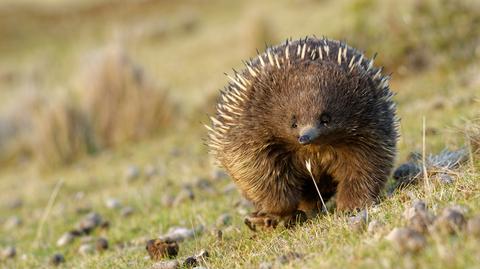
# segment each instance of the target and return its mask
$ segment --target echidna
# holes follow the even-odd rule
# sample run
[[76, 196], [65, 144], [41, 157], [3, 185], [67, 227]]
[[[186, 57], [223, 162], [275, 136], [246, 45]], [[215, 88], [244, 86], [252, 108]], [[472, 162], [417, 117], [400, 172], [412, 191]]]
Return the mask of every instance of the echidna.
[[396, 154], [397, 124], [396, 109], [388, 83], [390, 77], [382, 74], [382, 69], [373, 66], [373, 59], [366, 59], [361, 52], [339, 41], [306, 37], [300, 40], [288, 40], [283, 44], [268, 48], [254, 59], [245, 63], [246, 67], [242, 72], [235, 71], [234, 77], [228, 76], [232, 80], [221, 93], [211, 126], [206, 126], [209, 131], [209, 148], [220, 165], [224, 167], [244, 196], [253, 203], [257, 211], [248, 216], [245, 223], [273, 226], [280, 220], [290, 220], [299, 213], [315, 209], [319, 198], [314, 183], [305, 165], [307, 161], [311, 163], [311, 171], [323, 199], [327, 200], [336, 194], [336, 210], [352, 210], [362, 208], [375, 201], [391, 172]]

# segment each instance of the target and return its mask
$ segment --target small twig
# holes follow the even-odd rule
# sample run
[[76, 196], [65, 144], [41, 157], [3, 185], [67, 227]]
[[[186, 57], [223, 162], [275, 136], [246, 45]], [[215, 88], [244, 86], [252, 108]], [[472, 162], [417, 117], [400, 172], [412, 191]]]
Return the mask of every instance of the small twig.
[[306, 167], [310, 175], [315, 186], [317, 192], [321, 201], [322, 205], [324, 209], [328, 216], [329, 212], [328, 211], [325, 203], [318, 187], [312, 172], [311, 169], [311, 162], [309, 158], [305, 163], [306, 165]]
[[44, 211], [39, 225], [36, 234], [36, 238], [34, 242], [34, 245], [38, 245], [37, 244], [40, 239], [42, 235], [43, 228], [45, 224], [53, 206], [55, 202], [56, 198], [63, 183], [63, 179], [60, 179], [55, 186], [55, 187], [52, 193], [49, 198], [47, 205]]
[[431, 192], [430, 183], [427, 171], [426, 162], [426, 120], [425, 116], [423, 116], [422, 121], [422, 127], [423, 125], [422, 132], [422, 167], [424, 180], [424, 184], [427, 192], [429, 193]]

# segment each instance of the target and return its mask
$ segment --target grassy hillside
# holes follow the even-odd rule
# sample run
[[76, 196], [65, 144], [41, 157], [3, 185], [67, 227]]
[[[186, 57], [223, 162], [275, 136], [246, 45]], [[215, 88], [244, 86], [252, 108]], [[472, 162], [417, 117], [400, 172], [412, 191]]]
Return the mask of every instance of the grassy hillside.
[[[178, 226], [202, 230], [180, 244], [179, 262], [205, 248], [211, 255], [201, 263], [208, 268], [372, 268], [478, 268], [480, 257], [478, 233], [462, 224], [450, 234], [432, 225], [417, 251], [403, 251], [385, 237], [394, 229], [411, 225], [403, 213], [418, 199], [423, 200], [431, 214], [440, 217], [445, 208], [459, 206], [467, 222], [480, 215], [480, 157], [476, 153], [480, 139], [478, 120], [480, 103], [480, 6], [476, 1], [462, 0], [454, 5], [447, 1], [342, 0], [242, 1], [48, 1], [0, 1], [0, 202], [0, 268], [49, 268], [54, 254], [59, 253], [66, 259], [59, 268], [148, 268], [154, 266], [145, 249], [146, 240], [155, 238]], [[213, 110], [215, 96], [227, 81], [223, 73], [242, 66], [241, 60], [255, 56], [255, 48], [263, 50], [263, 43], [275, 44], [289, 37], [299, 38], [307, 35], [325, 36], [343, 40], [372, 56], [378, 51], [377, 62], [392, 74], [391, 88], [395, 91], [401, 125], [397, 164], [402, 164], [413, 151], [436, 154], [445, 148], [454, 149], [466, 147], [471, 154], [461, 167], [438, 173], [431, 172], [418, 184], [395, 192], [381, 203], [368, 209], [367, 218], [356, 225], [349, 216], [335, 213], [320, 216], [297, 228], [253, 233], [243, 223], [243, 216], [252, 209], [240, 196], [227, 176], [211, 164], [204, 142], [206, 132], [201, 124]], [[97, 212], [107, 223], [65, 245], [57, 246], [57, 241], [91, 212]], [[89, 250], [100, 238], [107, 238], [108, 250]], [[16, 247], [16, 256], [7, 259], [8, 247]], [[109, 59], [112, 49], [121, 53]]]

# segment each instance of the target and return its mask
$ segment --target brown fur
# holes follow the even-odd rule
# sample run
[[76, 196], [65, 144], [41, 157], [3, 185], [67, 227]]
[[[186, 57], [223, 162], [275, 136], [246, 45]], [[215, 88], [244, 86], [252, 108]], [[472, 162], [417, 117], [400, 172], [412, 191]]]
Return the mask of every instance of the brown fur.
[[[272, 48], [247, 65], [249, 69], [237, 75], [233, 82], [222, 93], [210, 132], [210, 147], [215, 157], [231, 176], [244, 196], [253, 202], [258, 211], [255, 216], [268, 216], [285, 219], [295, 215], [298, 210], [307, 211], [316, 207], [319, 197], [304, 163], [311, 159], [313, 175], [325, 201], [336, 195], [337, 210], [351, 210], [367, 206], [377, 198], [391, 172], [396, 152], [397, 124], [394, 105], [388, 85], [388, 79], [356, 50], [339, 42], [325, 39], [308, 38]], [[314, 139], [306, 145], [301, 145], [299, 136]]]

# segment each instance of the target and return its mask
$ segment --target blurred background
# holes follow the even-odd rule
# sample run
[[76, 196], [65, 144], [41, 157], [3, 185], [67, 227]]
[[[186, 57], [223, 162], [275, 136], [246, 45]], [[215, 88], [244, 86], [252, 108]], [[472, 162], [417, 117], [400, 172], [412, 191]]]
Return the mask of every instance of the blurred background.
[[[217, 93], [227, 81], [223, 74], [241, 66], [241, 60], [254, 57], [257, 49], [262, 52], [267, 44], [275, 44], [289, 38], [299, 38], [309, 35], [324, 36], [345, 41], [365, 52], [370, 57], [378, 53], [377, 64], [385, 66], [386, 72], [393, 74], [392, 89], [398, 93], [400, 114], [406, 126], [419, 124], [418, 120], [405, 123], [409, 117], [432, 108], [441, 108], [452, 101], [455, 112], [466, 108], [460, 104], [472, 102], [479, 88], [478, 61], [480, 54], [480, 2], [472, 0], [408, 0], [404, 1], [354, 0], [226, 1], [96, 0], [81, 1], [75, 0], [1, 0], [0, 6], [0, 165], [27, 165], [33, 162], [41, 169], [71, 164], [80, 157], [151, 137], [161, 137], [162, 131], [185, 127], [198, 128], [208, 112], [212, 114]], [[403, 142], [411, 148], [416, 142], [403, 133]], [[449, 124], [457, 119], [448, 118]]]

